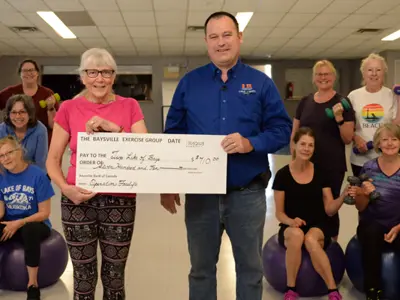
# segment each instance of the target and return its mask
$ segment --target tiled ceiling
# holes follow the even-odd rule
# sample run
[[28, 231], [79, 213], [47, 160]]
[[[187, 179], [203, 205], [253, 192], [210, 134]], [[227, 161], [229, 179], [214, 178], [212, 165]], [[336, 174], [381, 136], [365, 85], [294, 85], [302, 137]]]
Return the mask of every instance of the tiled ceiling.
[[[254, 15], [244, 33], [244, 42], [242, 46], [242, 54], [248, 57], [297, 58], [313, 58], [317, 57], [342, 58], [361, 57], [372, 51], [400, 50], [400, 41], [382, 42], [381, 38], [394, 31], [400, 29], [400, 0], [0, 0], [0, 55], [27, 55], [62, 56], [79, 55], [86, 49], [92, 47], [105, 47], [117, 56], [195, 56], [205, 54], [204, 35], [202, 31], [188, 31], [187, 26], [202, 26], [208, 15], [219, 10], [225, 10], [235, 14], [239, 11], [255, 11]], [[35, 13], [40, 10], [51, 10], [73, 22], [85, 15], [81, 12], [86, 12], [91, 20], [80, 20], [81, 26], [69, 26], [78, 38], [73, 40], [65, 40], [60, 37]], [[16, 26], [30, 26], [39, 28], [37, 32], [17, 33], [8, 28]], [[378, 33], [354, 33], [361, 28], [372, 28], [383, 29]]]

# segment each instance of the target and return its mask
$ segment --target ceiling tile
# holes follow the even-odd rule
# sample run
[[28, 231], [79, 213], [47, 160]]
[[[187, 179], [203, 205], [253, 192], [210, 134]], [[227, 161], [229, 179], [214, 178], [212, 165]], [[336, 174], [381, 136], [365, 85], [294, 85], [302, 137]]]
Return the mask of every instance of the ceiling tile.
[[7, 27], [1, 24], [0, 25], [0, 38], [20, 38], [17, 34], [12, 31]]
[[138, 51], [138, 55], [143, 57], [154, 56], [160, 56], [160, 51], [157, 49], [150, 49], [152, 50], [148, 50]]
[[137, 54], [137, 52], [133, 49], [126, 49], [128, 50], [122, 49], [113, 49], [113, 51], [115, 54], [115, 56], [136, 56]]
[[4, 0], [0, 0], [0, 11], [5, 12], [5, 11], [12, 12], [16, 12], [16, 9], [7, 2]]
[[82, 11], [86, 9], [82, 6], [82, 5], [79, 0], [44, 0], [44, 1], [48, 7], [52, 10], [57, 12], [64, 11]]
[[85, 8], [89, 11], [106, 11], [110, 12], [111, 11], [118, 11], [119, 9], [117, 5], [115, 0], [80, 0], [80, 1]]
[[263, 26], [269, 27], [273, 27], [277, 25], [282, 19], [284, 15], [284, 13], [265, 13], [256, 12], [253, 16], [248, 25], [248, 27], [265, 27]]
[[205, 22], [207, 19], [212, 13], [213, 12], [205, 11], [200, 11], [202, 12], [196, 11], [190, 11], [188, 12], [187, 25], [190, 26], [204, 26]]
[[326, 38], [343, 38], [353, 33], [354, 31], [353, 29], [345, 28], [333, 28], [324, 33], [323, 37]]
[[103, 37], [96, 26], [71, 26], [70, 29], [78, 38], [82, 38], [86, 37], [91, 38], [98, 38]]
[[273, 29], [269, 35], [268, 34], [268, 39], [271, 38], [278, 38], [282, 37], [289, 38], [293, 36], [298, 32], [299, 32], [300, 28], [298, 27], [286, 28], [278, 27], [274, 29]]
[[315, 48], [328, 47], [336, 43], [336, 41], [332, 39], [323, 38], [319, 38], [308, 45], [308, 47]]
[[391, 15], [395, 14], [393, 15], [399, 15], [400, 13], [400, 4], [397, 5], [399, 6], [397, 6], [391, 10], [386, 13]]
[[262, 38], [257, 38], [253, 37], [251, 38], [249, 37], [244, 40], [244, 43], [241, 44], [240, 48], [255, 47], [259, 45], [264, 39]]
[[314, 18], [315, 18], [316, 14], [303, 14], [287, 13], [283, 18], [278, 25], [278, 26], [283, 27], [295, 27], [300, 29], [300, 28], [304, 26], [308, 23]]
[[47, 38], [47, 35], [45, 33], [38, 31], [40, 32], [35, 32], [24, 33], [22, 32], [17, 34], [21, 37], [29, 39], [34, 38]]
[[108, 43], [112, 48], [116, 47], [121, 48], [121, 47], [130, 48], [134, 48], [134, 47], [133, 43], [130, 37], [129, 38], [123, 37], [113, 36], [109, 36], [111, 37], [106, 37], [106, 39]]
[[354, 13], [359, 14], [376, 14], [376, 15], [385, 13], [396, 7], [399, 3], [397, 0], [396, 1], [390, 0], [372, 0], [360, 8]]
[[155, 26], [154, 12], [122, 12], [125, 22], [127, 26]]
[[43, 56], [44, 54], [44, 52], [36, 48], [27, 48], [25, 49], [19, 49], [20, 52], [25, 55], [34, 56]]
[[294, 39], [290, 39], [284, 46], [285, 48], [288, 47], [305, 47], [312, 43], [315, 40], [312, 38], [292, 38]]
[[246, 27], [243, 33], [243, 36], [245, 40], [250, 37], [264, 38], [273, 30], [272, 26], [271, 28], [266, 28], [250, 27]]
[[186, 24], [186, 14], [185, 14], [181, 12], [174, 12], [156, 11], [155, 14], [157, 26], [180, 26], [184, 27]]
[[80, 38], [80, 40], [84, 46], [88, 47], [89, 48], [104, 48], [109, 46], [107, 42], [102, 38]]
[[244, 1], [238, 0], [225, 0], [222, 10], [224, 11], [235, 12], [252, 12], [257, 11], [259, 2], [261, 1], [257, 0], [248, 0]]
[[182, 37], [182, 39], [185, 35], [185, 31], [184, 28], [171, 26], [158, 26], [157, 28], [158, 36], [161, 38], [173, 38]]
[[317, 0], [319, 1], [311, 0], [300, 0], [291, 8], [290, 13], [319, 13], [331, 3], [334, 1], [332, 0]]
[[187, 12], [188, 2], [190, 0], [175, 0], [171, 1], [161, 0], [153, 0], [154, 8], [154, 10], [159, 11], [172, 11], [176, 12], [178, 11], [182, 12], [183, 11]]
[[60, 38], [54, 40], [55, 43], [61, 46], [62, 49], [85, 49], [85, 48], [79, 39], [64, 39]]
[[317, 38], [327, 31], [329, 29], [322, 27], [306, 27], [297, 32], [295, 38]]
[[59, 51], [61, 50], [60, 46], [54, 43], [54, 41], [48, 38], [31, 38], [33, 39], [29, 39], [29, 42], [34, 45], [38, 48], [44, 50], [55, 51]]
[[21, 38], [19, 39], [2, 39], [3, 42], [13, 47], [18, 48], [27, 48], [32, 47], [32, 44], [27, 41], [26, 39]]
[[164, 56], [178, 56], [182, 55], [184, 51], [182, 50], [184, 49], [179, 50], [169, 49], [161, 49], [161, 55]]
[[348, 15], [344, 14], [330, 14], [322, 13], [315, 17], [311, 22], [307, 24], [307, 27], [324, 27], [326, 28], [333, 27], [340, 22], [345, 19]]
[[1, 11], [0, 14], [0, 19], [3, 24], [9, 27], [14, 26], [32, 26], [33, 24], [29, 21], [20, 13], [10, 13], [3, 11]]
[[153, 10], [153, 6], [152, 1], [134, 0], [116, 0], [118, 6], [121, 11], [151, 11]]
[[135, 38], [133, 41], [135, 45], [136, 49], [148, 49], [159, 48], [159, 44], [157, 39], [149, 39], [139, 38]]
[[188, 47], [202, 47], [206, 48], [206, 44], [205, 44], [204, 40], [199, 39], [187, 38], [185, 40], [185, 46]]
[[261, 43], [259, 47], [267, 46], [268, 47], [280, 47], [284, 45], [290, 39], [288, 38], [267, 38]]
[[90, 17], [91, 17], [98, 27], [99, 26], [125, 26], [125, 24], [121, 14], [118, 12], [89, 12]]
[[159, 42], [161, 47], [181, 47], [183, 48], [184, 43], [184, 39], [161, 39], [160, 37]]
[[188, 0], [189, 2], [189, 11], [218, 11], [222, 10], [224, 0]]
[[370, 15], [364, 14], [354, 14], [349, 16], [345, 19], [336, 25], [336, 27], [341, 28], [361, 28], [365, 26], [369, 23], [376, 18], [376, 15], [368, 14]]
[[128, 27], [128, 28], [130, 35], [134, 38], [156, 38], [157, 36], [156, 26], [151, 27], [149, 26], [147, 27]]
[[400, 24], [399, 17], [396, 15], [382, 15], [375, 19], [370, 23], [366, 26], [369, 28], [379, 28], [384, 29], [382, 28], [387, 28], [395, 26], [399, 26], [400, 28]]
[[100, 25], [99, 30], [103, 36], [107, 38], [110, 37], [121, 37], [130, 38], [130, 35], [126, 27], [124, 26], [101, 26]]
[[55, 51], [46, 49], [44, 49], [44, 53], [48, 56], [67, 56], [68, 54], [69, 53], [63, 50], [59, 50]]
[[49, 7], [41, 0], [28, 0], [30, 1], [22, 0], [13, 0], [8, 2], [19, 11], [22, 12], [29, 12], [44, 11], [48, 11]]
[[290, 9], [297, 1], [298, 0], [271, 0], [267, 1], [260, 1], [259, 4], [257, 11], [260, 12], [276, 13], [275, 12], [287, 13]]
[[337, 0], [333, 2], [324, 10], [324, 13], [343, 14], [350, 14], [352, 13], [361, 7], [370, 0]]

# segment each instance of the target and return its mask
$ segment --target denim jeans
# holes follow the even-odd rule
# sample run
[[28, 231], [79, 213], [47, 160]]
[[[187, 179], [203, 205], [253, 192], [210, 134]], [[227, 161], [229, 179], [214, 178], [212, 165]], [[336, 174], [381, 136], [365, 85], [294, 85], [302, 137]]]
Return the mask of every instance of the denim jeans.
[[222, 234], [225, 229], [231, 241], [236, 268], [236, 288], [237, 300], [262, 300], [262, 280], [263, 276], [262, 261], [262, 252], [263, 232], [266, 214], [266, 205], [265, 186], [260, 183], [256, 183], [241, 191], [234, 191], [224, 195], [187, 195], [185, 205], [185, 218], [191, 265], [189, 277], [189, 300], [217, 300], [216, 266], [219, 254]]

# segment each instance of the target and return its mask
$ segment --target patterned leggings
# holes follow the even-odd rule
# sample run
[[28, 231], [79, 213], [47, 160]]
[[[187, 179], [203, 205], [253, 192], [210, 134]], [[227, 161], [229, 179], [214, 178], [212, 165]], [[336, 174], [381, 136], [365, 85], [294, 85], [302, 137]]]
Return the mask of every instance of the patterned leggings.
[[63, 229], [68, 246], [73, 266], [74, 280], [74, 300], [91, 300], [95, 299], [95, 290], [98, 278], [97, 265], [97, 242], [99, 241], [102, 255], [101, 276], [104, 290], [103, 295], [103, 300], [121, 300], [125, 299], [124, 279], [124, 272], [133, 233], [136, 207], [136, 199], [127, 197], [118, 197], [107, 195], [98, 195], [88, 201], [77, 206], [64, 196], [61, 200]]

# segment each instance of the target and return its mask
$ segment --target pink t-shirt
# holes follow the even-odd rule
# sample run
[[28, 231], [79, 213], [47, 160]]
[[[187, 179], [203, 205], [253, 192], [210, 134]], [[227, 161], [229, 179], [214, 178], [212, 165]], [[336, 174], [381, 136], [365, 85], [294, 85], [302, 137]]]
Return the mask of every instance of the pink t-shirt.
[[84, 96], [63, 102], [56, 114], [54, 121], [70, 134], [70, 139], [69, 143], [71, 151], [70, 166], [66, 180], [68, 184], [74, 185], [76, 176], [76, 162], [77, 140], [78, 132], [86, 132], [86, 124], [89, 119], [95, 116], [97, 116], [123, 127], [123, 132], [131, 132], [131, 126], [137, 122], [144, 119], [139, 103], [134, 98], [125, 98], [117, 95], [116, 100], [107, 104], [98, 104], [88, 101]]

